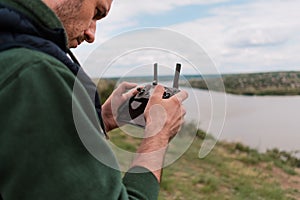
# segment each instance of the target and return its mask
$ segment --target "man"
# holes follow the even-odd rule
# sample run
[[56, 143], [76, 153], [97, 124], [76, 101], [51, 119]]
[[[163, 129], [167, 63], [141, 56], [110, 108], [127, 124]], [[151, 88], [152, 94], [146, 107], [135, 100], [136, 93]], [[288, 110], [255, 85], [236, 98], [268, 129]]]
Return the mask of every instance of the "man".
[[[78, 112], [76, 113], [85, 129], [87, 137], [100, 133], [99, 128], [101, 123], [105, 133], [119, 126], [114, 119], [111, 106], [113, 99], [118, 99], [119, 106], [134, 93], [124, 93], [136, 85], [124, 82], [116, 89], [102, 107], [102, 114], [99, 106], [97, 96], [94, 106], [94, 100], [89, 93], [94, 87], [84, 73], [80, 78], [80, 95], [74, 95], [72, 89], [80, 68], [68, 48], [74, 48], [84, 41], [91, 43], [95, 40], [96, 22], [108, 14], [112, 0], [0, 0], [0, 62], [1, 66], [0, 83], [0, 106], [1, 110], [0, 121], [0, 199], [6, 200], [15, 199], [141, 199], [157, 199], [164, 155], [167, 145], [171, 138], [175, 136], [182, 123], [182, 119], [185, 112], [181, 104], [187, 97], [186, 92], [181, 92], [169, 99], [162, 99], [163, 87], [157, 86], [145, 110], [146, 127], [145, 136], [138, 150], [138, 155], [133, 162], [131, 168], [122, 179], [119, 171], [112, 168], [94, 158], [86, 149], [79, 138], [73, 112], [74, 106]], [[100, 156], [106, 157], [113, 164], [118, 164], [104, 137], [100, 137], [98, 141], [93, 141], [101, 146]], [[156, 131], [161, 119], [151, 117], [161, 111], [155, 107], [163, 108], [167, 117], [166, 123]], [[100, 118], [96, 123], [90, 118], [89, 111]], [[69, 60], [65, 53], [70, 53], [74, 61]]]

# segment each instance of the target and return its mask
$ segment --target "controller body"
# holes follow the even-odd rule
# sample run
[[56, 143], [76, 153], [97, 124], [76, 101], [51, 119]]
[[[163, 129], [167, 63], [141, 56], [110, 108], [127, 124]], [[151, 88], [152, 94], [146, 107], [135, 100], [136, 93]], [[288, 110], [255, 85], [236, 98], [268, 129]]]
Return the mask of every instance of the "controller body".
[[[124, 103], [118, 110], [118, 114], [117, 121], [120, 122], [135, 125], [141, 127], [145, 127], [146, 123], [144, 116], [144, 111], [146, 107], [150, 97], [152, 95], [155, 85], [150, 84], [146, 84], [143, 88], [137, 88], [138, 92], [135, 96], [133, 96]], [[164, 86], [165, 90], [162, 97], [163, 99], [167, 99], [169, 98], [180, 91], [178, 88], [173, 88], [165, 87]]]
[[[130, 98], [118, 109], [117, 120], [120, 123], [125, 123], [135, 125], [141, 127], [145, 127], [146, 124], [144, 116], [144, 111], [146, 107], [150, 97], [152, 94], [154, 89], [157, 84], [158, 80], [157, 75], [157, 68], [158, 66], [156, 62], [154, 65], [154, 79], [152, 83], [153, 84], [147, 84], [143, 87], [141, 88], [137, 88], [138, 92], [135, 96], [133, 96]], [[176, 66], [175, 74], [173, 82], [173, 87], [168, 87], [164, 86], [165, 90], [162, 97], [163, 99], [167, 99], [169, 98], [180, 91], [178, 88], [179, 77], [181, 66], [181, 64], [177, 63]]]

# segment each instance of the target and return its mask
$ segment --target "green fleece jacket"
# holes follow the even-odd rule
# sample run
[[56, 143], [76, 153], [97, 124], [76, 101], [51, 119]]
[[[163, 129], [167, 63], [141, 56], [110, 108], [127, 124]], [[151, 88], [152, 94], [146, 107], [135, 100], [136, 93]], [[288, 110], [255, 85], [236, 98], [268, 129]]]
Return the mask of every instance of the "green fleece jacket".
[[[66, 200], [131, 199], [157, 199], [159, 188], [157, 180], [151, 172], [143, 173], [126, 173], [123, 179], [119, 170], [110, 168], [93, 157], [84, 146], [80, 139], [73, 119], [72, 106], [77, 108], [80, 121], [86, 128], [86, 134], [98, 135], [100, 130], [93, 123], [85, 112], [87, 107], [83, 108], [83, 101], [90, 110], [95, 110], [93, 105], [83, 86], [81, 88], [83, 95], [72, 100], [72, 91], [75, 79], [74, 74], [63, 64], [55, 58], [38, 51], [31, 50], [24, 48], [15, 48], [0, 52], [0, 152], [0, 199], [7, 200], [25, 200], [46, 199], [57, 200], [62, 199]], [[48, 28], [62, 28], [61, 23], [52, 11], [40, 0], [0, 0], [1, 3], [18, 10], [36, 22]], [[97, 143], [101, 145], [104, 151], [98, 154], [111, 157], [113, 163], [117, 163], [111, 150], [104, 137], [98, 137]]]

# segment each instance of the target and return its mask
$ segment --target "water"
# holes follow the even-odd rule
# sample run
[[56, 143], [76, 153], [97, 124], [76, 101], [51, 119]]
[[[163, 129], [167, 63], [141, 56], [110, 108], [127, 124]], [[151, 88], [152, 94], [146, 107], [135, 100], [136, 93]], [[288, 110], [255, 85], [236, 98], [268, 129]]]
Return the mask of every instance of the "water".
[[189, 98], [184, 103], [187, 112], [186, 121], [193, 121], [198, 124], [200, 128], [209, 133], [222, 140], [231, 141], [238, 141], [250, 146], [260, 151], [264, 151], [267, 149], [277, 148], [281, 150], [292, 151], [300, 150], [300, 96], [245, 96], [233, 95], [215, 92], [210, 92], [198, 89], [184, 88], [189, 94]]

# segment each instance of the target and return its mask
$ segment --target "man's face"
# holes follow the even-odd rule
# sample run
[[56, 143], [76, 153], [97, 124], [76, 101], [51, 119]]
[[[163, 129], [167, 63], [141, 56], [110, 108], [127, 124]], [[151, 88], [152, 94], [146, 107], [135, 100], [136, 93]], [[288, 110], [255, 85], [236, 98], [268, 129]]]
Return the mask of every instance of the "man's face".
[[62, 22], [64, 26], [68, 36], [68, 46], [71, 48], [75, 48], [84, 41], [91, 43], [95, 40], [96, 25], [96, 21], [101, 19], [105, 17], [108, 13], [112, 2], [112, 0], [61, 0], [53, 9]]

